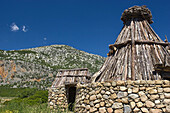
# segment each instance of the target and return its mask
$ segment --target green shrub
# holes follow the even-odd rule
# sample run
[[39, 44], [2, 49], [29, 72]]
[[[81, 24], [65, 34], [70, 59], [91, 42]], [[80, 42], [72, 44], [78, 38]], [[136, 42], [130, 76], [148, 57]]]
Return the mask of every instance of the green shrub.
[[34, 95], [37, 90], [38, 89], [32, 88], [33, 89], [27, 88], [23, 90], [18, 94], [18, 97], [22, 99], [22, 98], [26, 98], [32, 95]]

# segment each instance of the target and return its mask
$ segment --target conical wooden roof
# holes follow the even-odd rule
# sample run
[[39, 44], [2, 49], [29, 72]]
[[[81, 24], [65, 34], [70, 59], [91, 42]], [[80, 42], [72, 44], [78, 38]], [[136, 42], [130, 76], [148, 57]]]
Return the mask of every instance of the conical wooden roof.
[[152, 19], [152, 15], [149, 9], [144, 6], [140, 7], [141, 6], [134, 6], [130, 8], [125, 10], [122, 15], [121, 19], [124, 23], [124, 25], [114, 44], [109, 45], [110, 51], [107, 58], [105, 62], [99, 71], [93, 75], [92, 82], [98, 82], [112, 80], [157, 80], [161, 79], [165, 75], [169, 77], [170, 77], [170, 52], [168, 51], [168, 47], [170, 43], [162, 41], [160, 37], [156, 34], [150, 25], [152, 23], [153, 23]]

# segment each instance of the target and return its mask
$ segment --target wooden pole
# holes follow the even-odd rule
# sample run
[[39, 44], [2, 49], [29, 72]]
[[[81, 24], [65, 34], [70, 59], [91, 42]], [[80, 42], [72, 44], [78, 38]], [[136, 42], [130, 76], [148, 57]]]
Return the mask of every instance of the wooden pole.
[[135, 29], [133, 20], [130, 22], [132, 22], [131, 25], [131, 38], [132, 42], [130, 43], [132, 43], [131, 50], [132, 50], [131, 54], [132, 52], [131, 57], [132, 55], [131, 64], [132, 64], [131, 67], [132, 80], [135, 80], [135, 42], [134, 37], [135, 39], [135, 33], [134, 32], [135, 30], [133, 29]]

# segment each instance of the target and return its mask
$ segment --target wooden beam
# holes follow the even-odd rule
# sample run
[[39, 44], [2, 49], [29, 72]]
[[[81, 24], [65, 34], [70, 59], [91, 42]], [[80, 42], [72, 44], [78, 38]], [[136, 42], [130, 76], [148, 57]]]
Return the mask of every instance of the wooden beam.
[[91, 76], [87, 75], [63, 75], [61, 76], [55, 76], [58, 77], [90, 77], [91, 79]]
[[159, 45], [166, 46], [170, 45], [170, 43], [168, 41], [167, 43], [163, 42], [158, 42], [146, 40], [136, 40], [135, 43], [138, 44], [150, 44], [148, 45], [153, 44]]
[[62, 69], [58, 70], [58, 72], [61, 71], [78, 71], [87, 70], [88, 72], [88, 68], [77, 68], [75, 69]]
[[[165, 46], [170, 46], [170, 43], [168, 42], [164, 43], [166, 42], [158, 42], [146, 40], [135, 40], [135, 44], [147, 44], [152, 45], [153, 44]], [[110, 44], [109, 47], [110, 49], [114, 49], [114, 47], [119, 48], [127, 45], [128, 44], [133, 44], [131, 43], [132, 41], [133, 40], [128, 40], [122, 43], [114, 44]]]

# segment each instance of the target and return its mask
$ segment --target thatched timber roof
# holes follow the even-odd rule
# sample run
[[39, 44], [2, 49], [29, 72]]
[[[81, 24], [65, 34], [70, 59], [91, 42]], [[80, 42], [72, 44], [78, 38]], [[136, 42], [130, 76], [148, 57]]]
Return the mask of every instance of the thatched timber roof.
[[134, 6], [130, 8], [125, 10], [122, 15], [121, 19], [124, 23], [124, 25], [114, 44], [109, 45], [110, 51], [107, 58], [105, 62], [99, 71], [93, 75], [92, 82], [98, 82], [112, 80], [156, 80], [163, 79], [162, 77], [165, 75], [170, 78], [170, 53], [168, 50], [170, 44], [167, 40], [166, 42], [162, 41], [160, 37], [156, 34], [150, 25], [152, 23], [153, 23], [152, 19], [152, 15], [149, 9], [145, 6], [139, 7], [141, 6]]
[[89, 80], [91, 76], [89, 76], [89, 73], [87, 68], [81, 68], [77, 69], [67, 69], [59, 70], [54, 81], [55, 82], [53, 82], [51, 87], [57, 87], [65, 85], [71, 85], [75, 84], [75, 86], [78, 82], [85, 83], [89, 82]]

